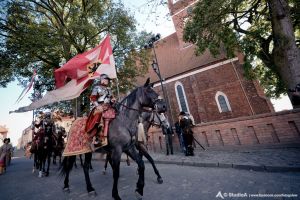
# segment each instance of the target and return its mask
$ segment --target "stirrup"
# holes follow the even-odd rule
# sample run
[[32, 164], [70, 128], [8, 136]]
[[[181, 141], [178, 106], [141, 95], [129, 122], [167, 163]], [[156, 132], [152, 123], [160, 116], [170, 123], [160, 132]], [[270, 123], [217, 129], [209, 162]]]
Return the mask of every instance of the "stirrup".
[[95, 146], [92, 142], [90, 146], [90, 147], [93, 153], [94, 151], [95, 153]]
[[109, 143], [108, 142], [107, 136], [103, 137], [99, 137], [101, 138], [101, 146], [105, 146]]

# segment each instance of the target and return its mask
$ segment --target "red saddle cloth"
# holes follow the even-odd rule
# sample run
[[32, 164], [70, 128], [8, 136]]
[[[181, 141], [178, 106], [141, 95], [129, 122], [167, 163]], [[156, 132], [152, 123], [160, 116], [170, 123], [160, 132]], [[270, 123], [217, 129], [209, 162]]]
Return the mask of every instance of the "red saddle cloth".
[[63, 156], [67, 156], [85, 154], [83, 153], [91, 152], [91, 150], [90, 145], [92, 141], [92, 137], [91, 139], [88, 134], [86, 134], [85, 128], [87, 117], [81, 117], [83, 118], [78, 118], [73, 122], [69, 132], [68, 134], [68, 138], [66, 146], [63, 153]]
[[[109, 123], [108, 123], [116, 117], [116, 113], [114, 108], [107, 104], [102, 105], [103, 109], [103, 113], [98, 112], [96, 108], [93, 109], [90, 113], [88, 117], [87, 122], [85, 127], [85, 131], [91, 136], [93, 136], [97, 134], [97, 130], [100, 125], [102, 117], [104, 120], [104, 130], [106, 130], [107, 131]], [[104, 132], [106, 133], [108, 132]], [[107, 134], [103, 134], [105, 135]]]
[[110, 106], [107, 110], [103, 111], [103, 114], [102, 115], [104, 119], [110, 119], [111, 120], [115, 118], [116, 116], [116, 114], [115, 109], [114, 109], [111, 107]]

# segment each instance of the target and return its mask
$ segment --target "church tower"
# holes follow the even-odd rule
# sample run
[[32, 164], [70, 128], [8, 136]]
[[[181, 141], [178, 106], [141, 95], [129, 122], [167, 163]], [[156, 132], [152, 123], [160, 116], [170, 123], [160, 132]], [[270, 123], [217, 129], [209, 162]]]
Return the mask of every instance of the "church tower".
[[168, 0], [168, 5], [171, 17], [172, 17], [173, 24], [174, 24], [177, 36], [179, 43], [179, 47], [181, 48], [185, 48], [189, 46], [190, 46], [190, 44], [183, 41], [183, 31], [185, 23], [192, 12], [192, 7], [193, 9], [194, 4], [198, 2], [198, 0]]

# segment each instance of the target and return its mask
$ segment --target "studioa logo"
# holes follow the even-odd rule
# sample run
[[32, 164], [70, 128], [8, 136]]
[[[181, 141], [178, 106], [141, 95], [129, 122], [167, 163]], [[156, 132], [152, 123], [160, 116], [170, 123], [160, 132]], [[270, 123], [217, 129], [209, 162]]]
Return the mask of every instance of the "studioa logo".
[[216, 198], [219, 198], [224, 199], [223, 195], [222, 195], [221, 191], [219, 191], [216, 196]]

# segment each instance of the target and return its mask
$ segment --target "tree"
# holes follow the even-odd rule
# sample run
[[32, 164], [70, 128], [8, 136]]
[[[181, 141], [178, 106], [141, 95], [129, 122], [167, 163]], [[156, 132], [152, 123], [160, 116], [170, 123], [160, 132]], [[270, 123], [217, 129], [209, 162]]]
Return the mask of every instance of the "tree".
[[300, 81], [300, 62], [299, 39], [300, 16], [299, 12], [300, 8], [300, 4], [299, 0], [262, 0], [217, 0], [213, 1], [207, 0], [202, 0], [197, 3], [184, 29], [184, 40], [196, 44], [197, 48], [196, 53], [200, 54], [207, 48], [215, 55], [219, 53], [221, 43], [224, 47], [228, 56], [232, 57], [237, 48], [243, 52], [245, 56], [245, 63], [244, 68], [248, 78], [258, 78], [261, 84], [266, 90], [266, 94], [271, 97], [279, 97], [280, 94], [287, 92], [287, 88], [294, 88]]
[[[145, 35], [145, 33], [140, 34], [136, 33], [134, 18], [128, 14], [121, 3], [114, 3], [109, 0], [12, 0], [1, 3], [0, 24], [0, 54], [1, 58], [0, 63], [0, 86], [4, 87], [16, 77], [21, 83], [25, 84], [32, 75], [33, 68], [35, 67], [42, 83], [41, 90], [50, 90], [54, 89], [54, 80], [53, 76], [54, 70], [74, 56], [96, 46], [108, 32], [111, 36], [114, 55], [117, 64], [118, 78], [122, 84], [129, 83], [121, 87], [123, 91], [131, 88], [136, 76], [141, 74], [147, 66], [143, 66], [138, 68], [132, 60], [135, 59], [147, 60], [146, 52], [141, 50], [132, 55], [132, 51], [138, 47], [139, 39]], [[80, 97], [80, 105], [84, 98]]]

